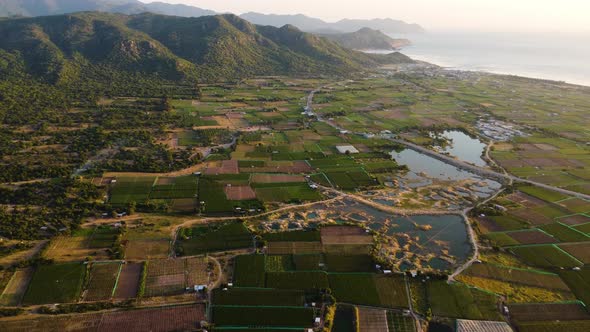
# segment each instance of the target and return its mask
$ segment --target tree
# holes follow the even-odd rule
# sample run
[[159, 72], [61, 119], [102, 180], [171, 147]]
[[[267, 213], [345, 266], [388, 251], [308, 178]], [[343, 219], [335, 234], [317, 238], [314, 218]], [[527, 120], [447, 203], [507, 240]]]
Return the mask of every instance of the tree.
[[131, 215], [135, 214], [137, 206], [137, 203], [134, 201], [132, 201], [128, 203], [127, 207], [127, 211], [129, 215]]

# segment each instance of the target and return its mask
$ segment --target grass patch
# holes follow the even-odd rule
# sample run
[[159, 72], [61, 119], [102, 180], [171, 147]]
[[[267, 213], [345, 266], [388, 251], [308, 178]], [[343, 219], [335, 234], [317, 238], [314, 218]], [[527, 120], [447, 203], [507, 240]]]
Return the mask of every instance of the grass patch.
[[79, 298], [87, 268], [85, 264], [77, 263], [73, 264], [41, 265], [35, 271], [23, 300], [23, 303], [33, 305], [33, 304], [64, 303], [76, 302]]

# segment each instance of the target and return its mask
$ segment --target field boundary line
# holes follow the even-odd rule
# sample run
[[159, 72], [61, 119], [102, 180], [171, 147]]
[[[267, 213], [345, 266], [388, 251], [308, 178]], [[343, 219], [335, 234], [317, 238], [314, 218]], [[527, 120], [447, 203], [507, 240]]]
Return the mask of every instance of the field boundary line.
[[566, 227], [573, 231], [577, 232], [590, 239], [590, 236], [587, 234], [579, 230], [578, 230], [571, 226], [558, 221], [555, 223], [561, 224], [561, 225]]
[[118, 286], [118, 282], [121, 274], [123, 264], [121, 263], [120, 262], [119, 268], [115, 282], [114, 286], [111, 293], [111, 298], [115, 296], [114, 295]]

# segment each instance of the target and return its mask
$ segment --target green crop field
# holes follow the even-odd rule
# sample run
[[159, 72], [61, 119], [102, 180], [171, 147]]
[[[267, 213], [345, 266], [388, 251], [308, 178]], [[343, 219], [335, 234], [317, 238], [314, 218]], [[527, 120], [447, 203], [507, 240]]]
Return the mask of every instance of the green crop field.
[[408, 308], [410, 299], [408, 299], [406, 282], [403, 275], [395, 274], [390, 275], [375, 275], [375, 284], [378, 291], [381, 305], [390, 308]]
[[232, 223], [222, 224], [213, 224], [206, 226], [199, 226], [191, 228], [184, 228], [180, 230], [177, 239], [176, 248], [178, 254], [185, 255], [195, 255], [210, 252], [252, 247], [253, 245], [253, 236], [243, 223]]
[[549, 224], [541, 226], [539, 228], [555, 237], [563, 242], [577, 242], [590, 241], [590, 236], [589, 236], [564, 224], [558, 223], [552, 223], [554, 224]]
[[113, 185], [110, 192], [110, 198], [109, 202], [113, 205], [119, 206], [121, 205], [125, 205], [131, 202], [144, 203], [149, 199], [149, 195], [156, 178], [157, 177], [118, 177], [116, 184]]
[[459, 318], [481, 320], [501, 320], [501, 316], [497, 307], [497, 300], [496, 296], [471, 288], [461, 284], [448, 284], [444, 281], [433, 281], [428, 283], [427, 287], [428, 291], [428, 301], [432, 309], [432, 314], [444, 317]]
[[90, 270], [90, 275], [88, 280], [88, 284], [84, 298], [85, 301], [99, 301], [111, 299], [121, 268], [121, 263], [93, 263]]
[[371, 256], [367, 255], [346, 255], [330, 254], [326, 254], [325, 257], [328, 272], [375, 272], [375, 264]]
[[483, 235], [483, 237], [488, 239], [489, 240], [494, 244], [498, 246], [505, 246], [516, 245], [521, 244], [506, 233], [500, 232], [498, 233], [490, 233]]
[[321, 194], [316, 190], [310, 188], [308, 184], [291, 184], [284, 186], [260, 187], [255, 188], [256, 197], [263, 202], [282, 202], [289, 203], [293, 202], [314, 201], [321, 199]]
[[119, 235], [121, 234], [121, 230], [117, 228], [113, 228], [108, 226], [104, 227], [98, 227], [89, 235], [88, 242], [88, 248], [94, 249], [97, 248], [110, 248], [116, 240]]
[[478, 277], [495, 279], [511, 283], [543, 288], [567, 291], [570, 289], [564, 284], [557, 274], [540, 271], [530, 270], [486, 264], [472, 264], [465, 272], [465, 274]]
[[574, 293], [578, 299], [584, 302], [587, 306], [590, 305], [590, 268], [585, 268], [580, 271], [575, 271], [567, 270], [559, 271], [559, 275]]
[[520, 186], [518, 189], [523, 192], [530, 195], [549, 202], [554, 202], [562, 200], [568, 198], [568, 196], [564, 194], [557, 192], [545, 189], [539, 187], [529, 186]]
[[267, 233], [263, 235], [263, 239], [267, 241], [290, 242], [298, 241], [307, 242], [320, 241], [321, 237], [319, 231], [301, 231], [293, 231], [273, 233]]
[[374, 276], [375, 275], [367, 273], [351, 274], [329, 274], [329, 281], [333, 296], [340, 302], [352, 304], [357, 304], [373, 306], [381, 306], [381, 303], [378, 291], [376, 288]]
[[235, 258], [234, 276], [233, 278], [234, 284], [238, 287], [265, 287], [265, 261], [266, 257], [263, 255], [242, 255]]
[[291, 271], [295, 270], [294, 262], [291, 255], [270, 255], [266, 256], [265, 263], [265, 272], [280, 272]]
[[150, 199], [171, 199], [194, 198], [196, 197], [198, 190], [198, 186], [199, 178], [195, 176], [181, 176], [183, 177], [169, 178], [159, 178], [155, 186], [154, 185], [150, 194]]
[[266, 327], [301, 328], [312, 327], [314, 320], [314, 311], [312, 308], [296, 307], [266, 307], [258, 306], [254, 307], [242, 306], [213, 306], [212, 313], [212, 320], [216, 326], [249, 327], [247, 326]]
[[260, 202], [256, 200], [248, 200], [236, 201], [228, 200], [224, 190], [225, 186], [225, 183], [240, 184], [246, 184], [250, 175], [234, 174], [228, 174], [230, 175], [208, 176], [203, 176], [199, 181], [198, 200], [205, 203], [200, 207], [202, 212], [209, 214], [225, 214], [234, 212], [237, 207], [245, 209], [258, 209], [263, 207]]
[[357, 310], [354, 306], [342, 304], [338, 304], [335, 313], [332, 331], [341, 332], [357, 332], [356, 325], [356, 316]]
[[23, 300], [23, 303], [31, 305], [33, 304], [64, 303], [77, 302], [81, 292], [86, 271], [86, 266], [78, 262], [73, 264], [40, 265], [35, 271]]
[[295, 254], [297, 255], [292, 255], [294, 264], [296, 270], [301, 271], [320, 270], [320, 265], [323, 261], [323, 254]]
[[213, 290], [212, 303], [214, 305], [243, 305], [276, 306], [303, 306], [305, 302], [305, 293], [300, 290], [285, 290], [253, 288], [231, 288], [227, 290], [217, 289]]
[[540, 267], [553, 268], [560, 268], [558, 267], [570, 268], [583, 265], [582, 263], [564, 251], [553, 245], [540, 245], [538, 246], [532, 246], [514, 247], [510, 249], [513, 253], [532, 265]]
[[301, 272], [268, 272], [266, 275], [266, 288], [287, 289], [314, 290], [325, 289], [329, 288], [328, 276], [325, 272], [319, 271], [305, 271]]

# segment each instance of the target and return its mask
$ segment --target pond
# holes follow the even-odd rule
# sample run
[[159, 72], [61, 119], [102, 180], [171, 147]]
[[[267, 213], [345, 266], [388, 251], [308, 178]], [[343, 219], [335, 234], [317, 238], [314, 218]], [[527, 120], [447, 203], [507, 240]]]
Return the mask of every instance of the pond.
[[400, 152], [393, 151], [391, 154], [398, 164], [407, 166], [409, 170], [402, 178], [415, 185], [407, 185], [413, 187], [425, 186], [432, 183], [423, 179], [427, 178], [436, 179], [442, 181], [462, 181], [469, 180], [485, 184], [477, 189], [482, 197], [488, 197], [501, 187], [501, 184], [492, 180], [483, 178], [473, 173], [463, 170], [439, 160], [410, 149], [406, 149]]
[[[470, 136], [460, 131], [453, 130], [451, 131], [445, 131], [440, 135], [450, 141], [451, 144], [440, 150], [463, 161], [482, 167], [488, 166], [487, 165], [486, 161], [481, 158], [486, 148], [486, 144], [478, 139], [470, 137]], [[434, 135], [432, 132], [430, 136]]]
[[346, 222], [356, 222], [382, 234], [390, 239], [390, 251], [395, 265], [400, 269], [430, 268], [441, 270], [448, 270], [453, 266], [467, 259], [472, 250], [465, 222], [461, 216], [452, 214], [438, 215], [401, 216], [381, 211], [370, 206], [350, 200], [317, 206], [318, 215], [330, 216], [329, 220], [339, 223]]

